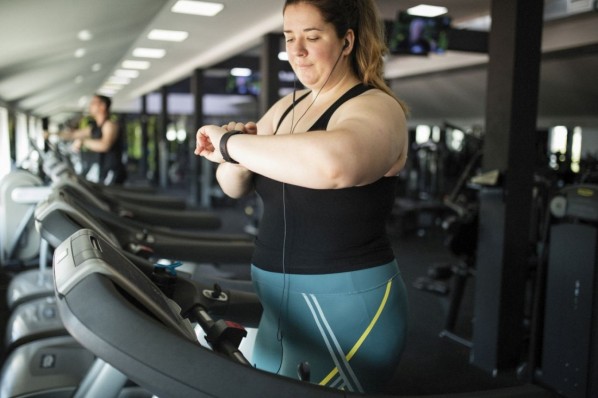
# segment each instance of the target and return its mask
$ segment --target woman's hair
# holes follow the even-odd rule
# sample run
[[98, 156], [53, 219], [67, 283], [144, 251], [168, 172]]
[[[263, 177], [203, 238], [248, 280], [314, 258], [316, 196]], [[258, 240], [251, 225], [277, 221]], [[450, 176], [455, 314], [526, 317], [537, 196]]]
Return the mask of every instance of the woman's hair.
[[111, 111], [110, 110], [111, 104], [112, 102], [110, 98], [106, 96], [99, 94], [95, 93], [97, 94], [94, 94], [94, 97], [97, 97], [105, 106], [107, 112]]
[[363, 83], [382, 90], [397, 100], [407, 114], [407, 107], [392, 91], [383, 78], [384, 64], [383, 57], [389, 52], [384, 40], [384, 28], [373, 0], [286, 0], [283, 10], [283, 14], [287, 6], [301, 3], [310, 4], [319, 10], [324, 20], [333, 25], [339, 38], [343, 38], [348, 30], [352, 29], [355, 35], [354, 49], [351, 54], [351, 66], [354, 72]]

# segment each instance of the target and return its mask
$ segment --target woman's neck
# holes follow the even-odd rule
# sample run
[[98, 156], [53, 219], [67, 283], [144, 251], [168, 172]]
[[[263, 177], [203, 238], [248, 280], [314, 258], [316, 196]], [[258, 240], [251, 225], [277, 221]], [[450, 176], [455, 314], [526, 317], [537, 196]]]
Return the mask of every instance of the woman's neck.
[[312, 99], [319, 98], [318, 101], [326, 102], [329, 98], [336, 98], [351, 88], [360, 83], [360, 82], [354, 74], [350, 73], [339, 74], [335, 78], [334, 74], [322, 87], [307, 87], [311, 89], [311, 95]]
[[100, 126], [107, 120], [107, 115], [99, 115], [93, 118], [95, 119], [97, 125]]

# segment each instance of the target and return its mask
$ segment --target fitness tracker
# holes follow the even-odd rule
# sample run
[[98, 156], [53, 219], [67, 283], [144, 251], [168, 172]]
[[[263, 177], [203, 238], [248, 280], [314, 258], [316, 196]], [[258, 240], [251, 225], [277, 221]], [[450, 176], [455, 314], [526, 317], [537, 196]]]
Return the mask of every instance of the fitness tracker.
[[239, 134], [243, 134], [243, 132], [238, 130], [231, 130], [233, 131], [226, 132], [221, 138], [219, 145], [220, 152], [224, 160], [229, 163], [238, 164], [238, 162], [231, 158], [229, 154], [228, 155], [227, 145], [228, 139], [232, 136]]

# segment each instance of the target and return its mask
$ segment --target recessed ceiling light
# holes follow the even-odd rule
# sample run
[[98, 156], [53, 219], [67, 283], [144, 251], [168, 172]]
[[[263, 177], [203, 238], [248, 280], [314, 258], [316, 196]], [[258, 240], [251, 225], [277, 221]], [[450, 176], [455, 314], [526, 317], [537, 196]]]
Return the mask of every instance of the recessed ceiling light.
[[129, 79], [138, 77], [140, 73], [138, 70], [124, 69], [118, 69], [114, 71], [114, 76], [119, 77], [129, 78]]
[[88, 41], [92, 39], [93, 37], [93, 36], [89, 30], [82, 30], [78, 32], [77, 36], [79, 40], [84, 41]]
[[110, 84], [125, 85], [130, 83], [130, 79], [125, 77], [112, 76], [107, 80], [106, 84]]
[[215, 68], [213, 69], [209, 68], [211, 69], [206, 69], [204, 72], [204, 76], [210, 78], [228, 78], [230, 75], [230, 70], [228, 69], [217, 69]]
[[101, 87], [105, 89], [117, 91], [122, 89], [124, 86], [123, 84], [119, 84], [106, 82], [106, 83]]
[[164, 57], [166, 52], [164, 49], [154, 48], [135, 48], [133, 51], [132, 55], [136, 57], [147, 58], [156, 58], [156, 59]]
[[232, 68], [230, 72], [232, 76], [241, 77], [246, 77], [251, 76], [252, 71], [248, 68]]
[[150, 66], [150, 62], [148, 61], [132, 60], [126, 60], [121, 64], [124, 69], [134, 69], [145, 70], [149, 68]]
[[93, 72], [97, 72], [101, 70], [102, 65], [100, 63], [97, 63], [93, 64], [91, 68]]
[[220, 12], [224, 8], [223, 4], [218, 3], [198, 1], [186, 0], [178, 0], [171, 9], [172, 12], [179, 13], [195, 15], [208, 16], [214, 16]]
[[83, 82], [83, 76], [79, 75], [74, 79], [75, 84], [79, 84]]
[[80, 58], [84, 57], [86, 53], [86, 49], [84, 48], [79, 48], [75, 51], [74, 55], [76, 58]]
[[114, 95], [118, 90], [119, 89], [102, 86], [98, 91], [99, 94], [104, 95], [110, 97]]
[[288, 53], [286, 51], [282, 51], [278, 53], [278, 59], [281, 61], [288, 61]]
[[491, 25], [492, 20], [490, 15], [487, 15], [464, 20], [455, 24], [455, 27], [459, 29], [466, 29], [482, 31], [490, 31]]
[[444, 7], [422, 4], [408, 9], [407, 8], [407, 13], [411, 15], [421, 16], [426, 17], [433, 17], [437, 16], [442, 15], [448, 12], [448, 8]]
[[185, 31], [164, 30], [160, 29], [154, 29], [148, 33], [148, 38], [151, 40], [172, 41], [179, 42], [183, 41], [188, 37], [189, 33]]

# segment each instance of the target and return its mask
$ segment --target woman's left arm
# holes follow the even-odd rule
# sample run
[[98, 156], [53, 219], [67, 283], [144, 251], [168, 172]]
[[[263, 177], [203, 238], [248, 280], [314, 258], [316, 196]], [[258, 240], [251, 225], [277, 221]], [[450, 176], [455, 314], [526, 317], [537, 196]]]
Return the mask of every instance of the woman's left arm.
[[[235, 135], [228, 140], [227, 150], [230, 156], [248, 169], [278, 181], [316, 189], [334, 189], [368, 184], [391, 172], [404, 162], [407, 140], [405, 116], [399, 104], [389, 96], [377, 90], [366, 93], [347, 102], [336, 111], [329, 123], [329, 130], [278, 136], [259, 136]], [[212, 143], [218, 143], [222, 133], [212, 127], [203, 131]]]

